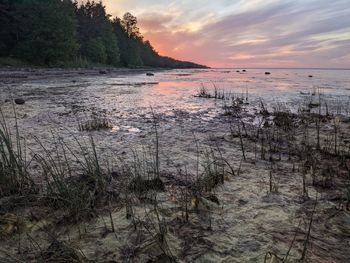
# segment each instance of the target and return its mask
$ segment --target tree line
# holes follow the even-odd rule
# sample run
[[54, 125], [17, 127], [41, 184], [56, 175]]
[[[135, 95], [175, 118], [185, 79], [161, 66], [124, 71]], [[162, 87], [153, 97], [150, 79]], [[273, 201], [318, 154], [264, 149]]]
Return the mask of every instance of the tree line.
[[0, 57], [9, 57], [19, 59], [35, 65], [46, 66], [74, 66], [105, 65], [119, 67], [158, 67], [181, 68], [204, 67], [195, 63], [180, 61], [168, 57], [160, 56], [149, 41], [145, 41], [138, 27], [137, 18], [130, 13], [126, 13], [122, 18], [117, 17], [111, 18], [102, 2], [88, 1], [82, 4], [71, 0], [0, 0]]

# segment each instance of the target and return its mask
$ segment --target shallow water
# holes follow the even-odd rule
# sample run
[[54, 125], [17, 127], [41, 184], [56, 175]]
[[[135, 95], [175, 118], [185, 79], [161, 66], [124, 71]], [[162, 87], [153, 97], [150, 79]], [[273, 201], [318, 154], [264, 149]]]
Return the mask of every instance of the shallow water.
[[[210, 93], [214, 94], [214, 87], [236, 97], [248, 98], [249, 105], [244, 108], [247, 113], [245, 120], [254, 125], [260, 122], [255, 113], [259, 111], [261, 100], [270, 111], [279, 104], [295, 112], [312, 102], [317, 103], [320, 99], [323, 105], [327, 104], [328, 111], [349, 115], [350, 109], [350, 71], [342, 70], [247, 69], [246, 73], [238, 73], [233, 69], [190, 69], [180, 70], [157, 71], [154, 76], [148, 76], [143, 72], [128, 73], [112, 72], [106, 75], [78, 74], [64, 73], [58, 76], [45, 72], [25, 72], [29, 78], [12, 79], [9, 83], [5, 81], [0, 87], [0, 104], [9, 122], [14, 115], [11, 103], [4, 103], [7, 99], [20, 97], [26, 100], [26, 104], [15, 106], [21, 133], [33, 151], [40, 149], [34, 137], [38, 138], [46, 147], [52, 147], [52, 132], [67, 140], [73, 140], [72, 135], [86, 139], [89, 133], [78, 131], [79, 124], [90, 120], [92, 114], [106, 117], [110, 122], [113, 129], [94, 131], [93, 135], [101, 149], [109, 149], [113, 152], [123, 151], [127, 144], [147, 143], [152, 132], [151, 118], [153, 109], [161, 121], [160, 128], [164, 141], [180, 145], [176, 149], [183, 149], [182, 144], [193, 140], [193, 132], [213, 133], [222, 132], [228, 129], [227, 125], [215, 117], [223, 113], [222, 105], [231, 103], [227, 101], [195, 97], [201, 86], [205, 86]], [[311, 96], [320, 90], [321, 96]], [[272, 75], [265, 75], [265, 71], [269, 71]], [[185, 153], [180, 151], [179, 158]], [[38, 74], [39, 78], [30, 78]]]
[[[220, 91], [224, 91], [239, 97], [248, 98], [251, 107], [257, 107], [261, 98], [270, 108], [278, 102], [285, 103], [292, 111], [297, 111], [299, 106], [306, 101], [318, 101], [318, 96], [308, 95], [320, 91], [323, 100], [327, 101], [330, 111], [339, 109], [342, 114], [349, 114], [350, 92], [350, 70], [282, 69], [248, 69], [246, 73], [238, 73], [232, 69], [192, 69], [190, 70], [180, 70], [160, 71], [151, 77], [144, 74], [82, 76], [74, 76], [68, 75], [63, 78], [50, 77], [37, 80], [22, 80], [18, 83], [6, 84], [1, 86], [0, 100], [2, 104], [11, 94], [14, 98], [23, 97], [26, 101], [25, 110], [28, 118], [39, 116], [44, 119], [49, 118], [55, 119], [57, 114], [63, 115], [71, 110], [73, 113], [91, 111], [105, 111], [116, 122], [127, 115], [137, 117], [149, 114], [151, 105], [157, 113], [171, 116], [177, 111], [185, 111], [189, 113], [203, 112], [204, 118], [209, 118], [217, 113], [217, 104], [222, 105], [222, 101], [214, 100], [208, 100], [194, 97], [202, 84], [209, 92], [214, 93], [214, 86]], [[264, 71], [269, 71], [272, 75], [265, 75]]]
[[[233, 69], [189, 69], [187, 70], [174, 70], [158, 71], [152, 76], [148, 76], [143, 72], [126, 73], [112, 72], [106, 75], [79, 74], [65, 73], [58, 76], [45, 72], [25, 72], [29, 78], [12, 79], [9, 83], [5, 81], [0, 87], [0, 104], [5, 116], [10, 122], [14, 114], [11, 103], [4, 101], [20, 97], [26, 100], [26, 104], [16, 106], [16, 112], [21, 133], [27, 141], [27, 145], [34, 151], [41, 149], [34, 138], [36, 136], [47, 148], [52, 146], [52, 132], [65, 139], [74, 141], [72, 135], [86, 139], [89, 133], [79, 131], [79, 124], [90, 120], [93, 113], [108, 118], [113, 129], [96, 131], [92, 133], [100, 148], [120, 152], [129, 144], [148, 143], [152, 131], [152, 110], [160, 118], [160, 130], [164, 143], [180, 144], [174, 149], [183, 150], [183, 144], [194, 141], [192, 133], [204, 132], [208, 134], [228, 131], [228, 126], [218, 116], [223, 113], [222, 106], [230, 101], [200, 98], [195, 96], [203, 85], [210, 93], [214, 94], [214, 86], [219, 90], [248, 100], [249, 104], [245, 106], [246, 115], [245, 121], [255, 125], [261, 121], [255, 113], [260, 111], [261, 100], [269, 110], [283, 106], [295, 112], [311, 103], [318, 103], [321, 99], [322, 110], [331, 112], [348, 116], [350, 112], [350, 70], [278, 69], [247, 69], [245, 73], [238, 73]], [[186, 153], [180, 150], [179, 159]], [[272, 75], [264, 75], [267, 70]], [[39, 78], [30, 78], [38, 74]]]
[[[153, 77], [148, 77], [143, 74], [132, 76], [131, 79], [122, 77], [114, 78], [109, 78], [108, 81], [103, 82], [104, 77], [89, 80], [92, 87], [99, 90], [107, 87], [117, 85], [123, 96], [118, 101], [110, 101], [113, 88], [107, 88], [108, 90], [101, 98], [108, 101], [112, 108], [114, 102], [118, 108], [129, 110], [135, 108], [130, 101], [131, 99], [140, 110], [152, 106], [157, 108], [157, 112], [164, 113], [168, 113], [174, 109], [178, 109], [190, 111], [207, 110], [211, 111], [215, 102], [209, 102], [202, 99], [193, 97], [198, 91], [202, 84], [212, 93], [214, 92], [214, 85], [220, 91], [234, 94], [245, 98], [247, 93], [251, 103], [261, 98], [265, 102], [270, 105], [277, 102], [286, 102], [289, 106], [294, 107], [305, 99], [305, 94], [310, 93], [319, 88], [324, 98], [332, 102], [339, 101], [346, 104], [349, 100], [350, 96], [350, 71], [344, 70], [287, 70], [279, 69], [269, 70], [272, 74], [267, 76], [263, 73], [267, 70], [257, 69], [250, 69], [245, 73], [238, 73], [234, 70], [218, 69], [210, 69], [208, 70], [176, 70], [160, 72]], [[131, 95], [120, 87], [120, 85], [131, 84], [123, 87], [132, 87]], [[347, 111], [347, 107], [344, 107], [344, 111]], [[314, 76], [312, 78], [308, 77], [310, 75]]]
[[[54, 149], [53, 134], [75, 145], [73, 136], [77, 136], [79, 140], [88, 138], [89, 132], [79, 132], [78, 123], [89, 119], [93, 112], [105, 116], [111, 121], [112, 129], [91, 132], [94, 137], [101, 159], [117, 156], [128, 156], [124, 152], [139, 145], [146, 145], [155, 140], [152, 121], [152, 109], [158, 118], [161, 162], [161, 171], [168, 169], [173, 163], [185, 165], [190, 173], [195, 174], [196, 162], [196, 144], [194, 140], [194, 133], [201, 147], [208, 146], [209, 137], [214, 133], [216, 143], [235, 170], [239, 167], [242, 157], [237, 138], [233, 143], [226, 140], [229, 133], [230, 123], [222, 116], [224, 101], [195, 97], [202, 84], [213, 94], [215, 85], [218, 90], [224, 90], [244, 98], [248, 95], [247, 118], [254, 124], [256, 116], [252, 113], [259, 110], [261, 99], [270, 110], [279, 103], [283, 103], [292, 111], [298, 111], [299, 107], [319, 100], [319, 96], [311, 94], [319, 87], [323, 104], [327, 102], [329, 110], [348, 116], [350, 99], [350, 71], [340, 70], [323, 70], [247, 69], [246, 73], [238, 73], [232, 69], [207, 69], [203, 70], [181, 70], [159, 71], [150, 77], [143, 73], [127, 74], [112, 73], [105, 75], [83, 75], [49, 76], [38, 79], [20, 79], [0, 85], [0, 104], [7, 120], [14, 126], [12, 105], [4, 100], [20, 97], [26, 100], [26, 104], [16, 106], [19, 127], [29, 149], [39, 153], [41, 147], [34, 138], [37, 137], [45, 147]], [[184, 256], [186, 262], [262, 262], [266, 252], [286, 253], [300, 221], [303, 217], [297, 248], [293, 248], [292, 255], [298, 256], [308, 222], [308, 217], [303, 214], [311, 205], [300, 201], [301, 191], [301, 178], [299, 173], [291, 173], [292, 163], [282, 162], [276, 174], [279, 178], [280, 190], [278, 195], [267, 195], [268, 181], [270, 167], [264, 162], [255, 162], [252, 146], [248, 146], [247, 154], [248, 162], [243, 162], [240, 178], [230, 178], [217, 192], [221, 205], [213, 209], [212, 220], [214, 232], [195, 228], [204, 224], [199, 216], [191, 215], [191, 221], [194, 227], [186, 227], [178, 229], [169, 222], [169, 236], [179, 243], [197, 236], [187, 249]], [[323, 211], [334, 209], [336, 203], [326, 202], [319, 205], [318, 223], [313, 231], [316, 258], [335, 258], [334, 262], [341, 262], [350, 255], [344, 248], [349, 239], [347, 232], [335, 235], [343, 226], [348, 232], [349, 223], [338, 224], [336, 220], [348, 220], [350, 214], [343, 212], [331, 222], [325, 222]], [[87, 243], [79, 244], [87, 255], [92, 255], [99, 250], [105, 253], [105, 246], [113, 251], [121, 243], [110, 234], [106, 240], [100, 238], [101, 225], [91, 226], [91, 235], [96, 235]], [[113, 214], [121, 225], [120, 239], [129, 238], [124, 228], [130, 223], [118, 213]], [[96, 248], [97, 239], [101, 239], [106, 245]], [[309, 189], [310, 195], [314, 198], [314, 190]], [[272, 75], [264, 75], [265, 71], [269, 71]], [[326, 232], [330, 237], [323, 237]], [[180, 248], [174, 245], [174, 250]]]

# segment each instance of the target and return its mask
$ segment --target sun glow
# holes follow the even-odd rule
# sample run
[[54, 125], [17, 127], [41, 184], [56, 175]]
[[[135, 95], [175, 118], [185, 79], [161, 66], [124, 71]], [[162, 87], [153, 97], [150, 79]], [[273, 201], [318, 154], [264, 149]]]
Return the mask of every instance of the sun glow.
[[[301, 4], [297, 1], [257, 0], [228, 1], [224, 0], [211, 1], [207, 0], [195, 0], [190, 2], [185, 0], [170, 0], [163, 3], [152, 0], [139, 1], [133, 0], [104, 0], [108, 13], [121, 17], [128, 10], [137, 17], [141, 31], [160, 54], [174, 57], [179, 59], [193, 61], [211, 66], [219, 65], [224, 66], [231, 66], [233, 61], [254, 67], [262, 65], [263, 61], [273, 61], [277, 66], [287, 62], [293, 67], [304, 67], [307, 61], [308, 66], [323, 67], [350, 67], [350, 62], [345, 59], [350, 39], [350, 28], [348, 20], [350, 13], [350, 8], [341, 1], [333, 4], [325, 0], [309, 1]], [[325, 55], [328, 59], [321, 59]]]

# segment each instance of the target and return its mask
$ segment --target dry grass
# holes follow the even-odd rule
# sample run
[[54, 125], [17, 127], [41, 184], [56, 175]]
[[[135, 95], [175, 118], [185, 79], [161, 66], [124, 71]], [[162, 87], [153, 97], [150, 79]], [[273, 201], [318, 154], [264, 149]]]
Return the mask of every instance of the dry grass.
[[97, 131], [105, 129], [111, 129], [112, 127], [111, 121], [105, 116], [102, 114], [94, 113], [94, 111], [91, 115], [91, 117], [87, 120], [83, 122], [78, 121], [78, 127], [79, 131]]

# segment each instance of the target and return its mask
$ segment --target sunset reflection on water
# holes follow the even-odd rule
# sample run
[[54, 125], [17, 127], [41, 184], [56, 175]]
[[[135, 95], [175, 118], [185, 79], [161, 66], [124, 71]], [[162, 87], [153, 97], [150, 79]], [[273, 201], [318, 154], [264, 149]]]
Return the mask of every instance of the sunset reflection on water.
[[207, 70], [179, 70], [167, 71], [156, 73], [154, 77], [150, 78], [143, 76], [138, 77], [145, 81], [153, 81], [157, 83], [146, 87], [140, 90], [140, 101], [143, 106], [151, 105], [158, 108], [161, 112], [171, 109], [196, 110], [214, 107], [220, 101], [208, 100], [194, 97], [198, 92], [200, 87], [204, 86], [209, 92], [214, 93], [214, 89], [239, 96], [242, 96], [248, 93], [251, 102], [263, 99], [268, 105], [278, 100], [286, 103], [295, 104], [303, 100], [302, 93], [311, 93], [315, 87], [321, 87], [323, 94], [331, 94], [332, 97], [339, 97], [339, 99], [349, 98], [350, 94], [350, 75], [348, 71], [320, 70], [306, 70], [270, 69], [272, 75], [264, 75], [267, 70], [259, 69], [247, 69], [245, 73], [240, 72], [238, 73], [233, 69], [209, 69]]

